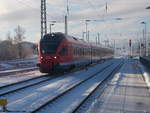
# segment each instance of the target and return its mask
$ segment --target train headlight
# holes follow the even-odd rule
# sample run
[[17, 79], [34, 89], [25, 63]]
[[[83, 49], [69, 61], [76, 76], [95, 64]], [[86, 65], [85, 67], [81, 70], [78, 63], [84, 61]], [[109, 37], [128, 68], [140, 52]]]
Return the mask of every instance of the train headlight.
[[57, 56], [54, 56], [54, 59], [57, 59]]
[[42, 59], [43, 59], [43, 57], [39, 57]]

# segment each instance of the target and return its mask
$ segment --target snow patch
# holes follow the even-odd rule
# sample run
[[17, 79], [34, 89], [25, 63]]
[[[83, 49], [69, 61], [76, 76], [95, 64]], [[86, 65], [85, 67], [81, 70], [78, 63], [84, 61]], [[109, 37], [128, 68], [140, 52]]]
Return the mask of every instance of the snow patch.
[[143, 75], [145, 81], [148, 87], [150, 93], [150, 73], [147, 68], [140, 63], [139, 66]]

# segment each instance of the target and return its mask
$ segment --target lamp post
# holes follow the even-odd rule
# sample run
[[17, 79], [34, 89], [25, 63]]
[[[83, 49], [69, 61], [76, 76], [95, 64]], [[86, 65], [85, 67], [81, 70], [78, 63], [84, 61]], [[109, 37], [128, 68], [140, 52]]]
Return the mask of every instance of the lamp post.
[[86, 32], [82, 32], [82, 38], [84, 41], [84, 36], [86, 35], [83, 35], [87, 33]]
[[146, 46], [147, 48], [146, 43], [146, 22], [142, 22], [140, 23], [145, 25], [145, 30], [143, 32], [143, 36], [145, 43], [144, 41], [145, 45], [144, 43], [145, 47], [145, 57], [147, 54], [146, 49], [147, 51]]
[[88, 22], [92, 20], [85, 20], [86, 28], [86, 39], [89, 43], [88, 31]]
[[50, 35], [52, 32], [52, 26], [56, 25], [53, 23], [56, 23], [56, 21], [48, 21], [51, 22], [50, 25]]
[[50, 34], [52, 33], [52, 29], [51, 28], [54, 24], [50, 24]]

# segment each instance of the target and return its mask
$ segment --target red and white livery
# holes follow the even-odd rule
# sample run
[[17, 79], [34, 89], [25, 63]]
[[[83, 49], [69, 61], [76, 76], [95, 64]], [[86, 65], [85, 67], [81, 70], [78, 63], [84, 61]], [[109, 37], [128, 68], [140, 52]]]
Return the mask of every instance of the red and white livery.
[[113, 55], [113, 50], [109, 48], [103, 48], [99, 46], [94, 45], [90, 43], [88, 43], [84, 41], [71, 36], [66, 35], [62, 33], [54, 33], [50, 34], [46, 34], [40, 41], [38, 46], [39, 60], [38, 65], [41, 72], [45, 73], [49, 73], [53, 71], [66, 70], [76, 67], [83, 66], [85, 66], [91, 63], [100, 61], [102, 59], [111, 58]]

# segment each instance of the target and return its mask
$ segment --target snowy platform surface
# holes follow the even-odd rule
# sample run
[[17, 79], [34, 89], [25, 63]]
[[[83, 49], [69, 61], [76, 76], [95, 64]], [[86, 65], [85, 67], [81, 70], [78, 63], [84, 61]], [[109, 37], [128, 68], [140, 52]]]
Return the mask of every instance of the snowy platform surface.
[[125, 63], [120, 70], [108, 84], [107, 88], [104, 91], [99, 98], [96, 99], [95, 102], [92, 102], [92, 106], [86, 111], [89, 113], [150, 113], [150, 94], [148, 91], [147, 86], [139, 69], [137, 65], [137, 62], [133, 60], [126, 60]]

